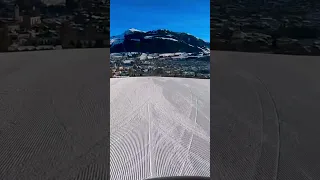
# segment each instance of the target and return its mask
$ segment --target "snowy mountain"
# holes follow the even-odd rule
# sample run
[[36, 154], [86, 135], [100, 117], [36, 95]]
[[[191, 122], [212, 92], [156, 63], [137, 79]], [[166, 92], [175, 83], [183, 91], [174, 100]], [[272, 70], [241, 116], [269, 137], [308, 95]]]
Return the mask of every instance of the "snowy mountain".
[[110, 37], [111, 52], [138, 52], [161, 53], [184, 52], [199, 52], [210, 53], [210, 43], [204, 41], [190, 34], [186, 33], [174, 32], [169, 30], [163, 29], [155, 30], [146, 32], [132, 28], [127, 30], [123, 33], [119, 35]]

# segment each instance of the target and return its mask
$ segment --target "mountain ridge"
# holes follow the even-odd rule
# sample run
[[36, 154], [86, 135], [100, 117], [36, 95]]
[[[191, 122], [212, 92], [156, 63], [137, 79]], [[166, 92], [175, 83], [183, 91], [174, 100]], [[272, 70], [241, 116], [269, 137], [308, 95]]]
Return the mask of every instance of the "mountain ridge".
[[113, 36], [110, 37], [110, 48], [111, 52], [139, 52], [160, 53], [183, 52], [195, 52], [209, 54], [210, 52], [210, 43], [203, 40], [192, 35], [188, 33], [182, 32], [176, 32], [166, 29], [161, 29], [146, 31], [142, 31], [134, 28], [130, 28], [119, 35]]

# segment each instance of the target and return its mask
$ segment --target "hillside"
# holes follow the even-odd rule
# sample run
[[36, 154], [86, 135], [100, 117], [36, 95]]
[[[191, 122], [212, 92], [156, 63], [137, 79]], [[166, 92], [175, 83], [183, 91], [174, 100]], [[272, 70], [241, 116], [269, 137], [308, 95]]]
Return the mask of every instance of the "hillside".
[[110, 52], [138, 52], [161, 53], [184, 52], [201, 52], [210, 53], [209, 49], [210, 45], [209, 43], [190, 34], [186, 33], [175, 32], [168, 30], [164, 29], [149, 31], [146, 32], [131, 28], [127, 30], [120, 35], [110, 37], [110, 47], [111, 45]]

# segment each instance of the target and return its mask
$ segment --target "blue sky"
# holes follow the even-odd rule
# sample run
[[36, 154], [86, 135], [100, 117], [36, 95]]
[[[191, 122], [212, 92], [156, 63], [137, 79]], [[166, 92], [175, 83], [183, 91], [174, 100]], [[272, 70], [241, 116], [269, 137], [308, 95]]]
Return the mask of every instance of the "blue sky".
[[110, 20], [111, 36], [120, 34], [130, 28], [134, 28], [145, 31], [160, 29], [166, 29], [178, 32], [184, 32], [189, 33], [206, 41], [210, 41], [210, 0], [110, 0]]

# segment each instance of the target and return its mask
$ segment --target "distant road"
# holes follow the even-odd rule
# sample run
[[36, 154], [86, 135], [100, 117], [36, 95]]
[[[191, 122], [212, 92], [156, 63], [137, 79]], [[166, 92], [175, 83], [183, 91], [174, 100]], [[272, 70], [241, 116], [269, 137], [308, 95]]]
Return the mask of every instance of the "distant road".
[[211, 149], [213, 161], [211, 167], [214, 179], [228, 180], [269, 179], [287, 180], [320, 179], [320, 136], [319, 132], [320, 120], [319, 110], [320, 106], [320, 57], [274, 55], [234, 52], [211, 51], [212, 70], [211, 79], [212, 86], [211, 97]]
[[108, 110], [110, 101], [108, 96], [109, 88], [108, 65], [109, 49], [90, 49], [85, 50], [69, 50], [8, 53], [0, 54], [0, 180], [20, 180], [71, 179], [99, 179], [103, 180], [107, 178], [109, 166], [107, 158], [109, 139], [108, 133], [109, 129], [109, 117]]

